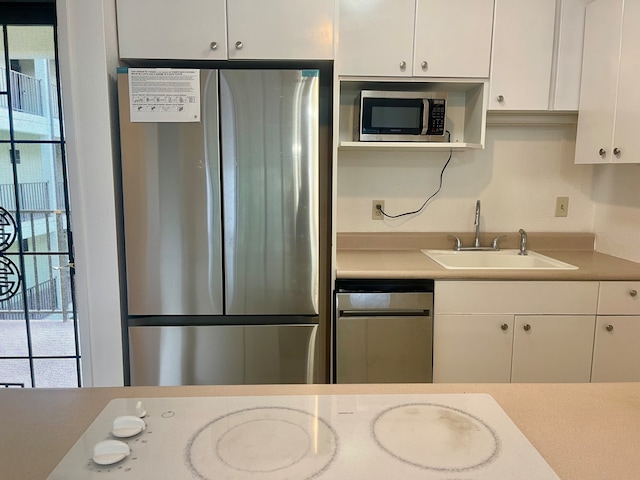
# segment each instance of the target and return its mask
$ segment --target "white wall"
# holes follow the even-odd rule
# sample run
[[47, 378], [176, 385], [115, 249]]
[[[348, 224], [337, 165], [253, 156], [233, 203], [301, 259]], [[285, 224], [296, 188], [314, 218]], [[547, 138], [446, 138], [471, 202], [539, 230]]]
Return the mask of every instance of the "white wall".
[[[594, 206], [591, 198], [594, 166], [574, 165], [575, 126], [513, 127], [487, 127], [485, 150], [468, 152], [454, 152], [452, 160], [444, 175], [443, 189], [420, 215], [407, 220], [395, 221], [371, 221], [371, 200], [384, 200], [386, 212], [394, 214], [417, 209], [426, 198], [437, 189], [440, 171], [449, 152], [423, 153], [372, 152], [339, 152], [337, 177], [338, 181], [337, 232], [380, 232], [401, 231], [457, 232], [472, 231], [476, 199], [482, 202], [482, 231], [517, 231], [520, 227], [530, 231], [580, 232], [593, 230]], [[556, 196], [569, 196], [569, 215], [565, 218], [554, 217]]]
[[112, 118], [114, 96], [109, 96], [114, 84], [117, 50], [114, 0], [58, 0], [57, 5], [62, 97], [64, 106], [74, 241], [76, 257], [76, 279], [77, 305], [82, 355], [82, 372], [85, 386], [123, 385], [123, 372], [114, 190], [112, 133], [117, 124]]
[[593, 199], [595, 203], [595, 214], [594, 231], [596, 235], [596, 247], [598, 251], [638, 262], [640, 262], [640, 165], [604, 165], [596, 167], [594, 176]]

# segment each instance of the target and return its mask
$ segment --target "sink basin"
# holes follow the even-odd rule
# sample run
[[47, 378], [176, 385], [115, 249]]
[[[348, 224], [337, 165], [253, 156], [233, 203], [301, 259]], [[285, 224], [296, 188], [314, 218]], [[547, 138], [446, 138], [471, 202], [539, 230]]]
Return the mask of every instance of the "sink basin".
[[529, 250], [528, 255], [519, 255], [519, 250], [514, 249], [512, 250], [488, 251], [464, 251], [442, 250], [421, 250], [423, 253], [442, 266], [448, 269], [526, 269], [540, 270], [542, 269], [567, 270], [573, 270], [578, 269], [578, 267], [540, 254]]

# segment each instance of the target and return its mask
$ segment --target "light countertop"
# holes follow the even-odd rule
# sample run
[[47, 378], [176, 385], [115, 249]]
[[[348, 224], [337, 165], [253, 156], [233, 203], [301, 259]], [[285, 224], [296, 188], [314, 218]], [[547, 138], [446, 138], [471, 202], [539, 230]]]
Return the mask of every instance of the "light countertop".
[[640, 383], [614, 384], [459, 384], [335, 385], [148, 387], [64, 389], [0, 389], [0, 466], [0, 479], [45, 479], [108, 402], [113, 398], [128, 397], [136, 398], [198, 396], [352, 394], [469, 393], [491, 394], [562, 480], [636, 479], [640, 468]]
[[[640, 264], [594, 251], [592, 234], [534, 234], [529, 235], [529, 249], [561, 261], [577, 266], [578, 270], [520, 270], [446, 269], [420, 251], [422, 249], [452, 249], [452, 241], [443, 234], [343, 234], [339, 236], [336, 261], [338, 278], [386, 278], [403, 279], [408, 278], [437, 279], [496, 280], [558, 280], [635, 281], [640, 280]], [[509, 234], [502, 244], [502, 248], [517, 248], [517, 235]], [[488, 234], [483, 236], [483, 245], [488, 245], [493, 237], [501, 234]], [[468, 236], [464, 237], [466, 246], [470, 243]]]

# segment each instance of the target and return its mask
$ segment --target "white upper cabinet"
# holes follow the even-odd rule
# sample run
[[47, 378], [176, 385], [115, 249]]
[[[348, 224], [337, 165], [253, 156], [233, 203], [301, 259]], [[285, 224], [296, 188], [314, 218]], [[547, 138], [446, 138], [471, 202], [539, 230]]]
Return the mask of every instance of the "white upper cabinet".
[[416, 8], [415, 39], [413, 70], [413, 76], [448, 77], [468, 77], [487, 78], [489, 74], [494, 8], [494, 0], [417, 0]]
[[494, 0], [383, 0], [379, 1], [339, 0], [339, 26], [337, 64], [338, 75], [357, 76], [488, 78], [489, 72]]
[[579, 102], [584, 30], [586, 5], [593, 0], [559, 0], [558, 18], [556, 20], [556, 32], [557, 38], [555, 56], [555, 75], [552, 75], [552, 79], [555, 83], [552, 95], [551, 109], [562, 111], [568, 110], [573, 111], [578, 110]]
[[293, 59], [320, 60], [333, 58], [333, 36], [334, 0], [229, 0], [227, 4], [229, 59]]
[[549, 110], [549, 102], [555, 26], [556, 0], [496, 0], [496, 7], [490, 86], [489, 109], [500, 110]]
[[172, 0], [117, 0], [117, 15], [119, 51], [120, 58], [177, 59], [197, 59], [218, 60], [227, 58], [226, 5], [226, 0], [184, 0], [179, 2]]
[[637, 87], [637, 79], [640, 74], [640, 56], [637, 49], [640, 44], [640, 32], [637, 27], [640, 21], [640, 3], [620, 0], [597, 0], [587, 7], [583, 64], [575, 159], [576, 163], [640, 163], [640, 137], [637, 133], [637, 127], [640, 122], [640, 93]]
[[119, 49], [121, 58], [216, 60], [233, 59], [298, 59], [313, 60], [333, 58], [333, 36], [334, 0], [262, 0], [258, 2], [249, 0], [165, 0], [117, 0], [117, 10]]
[[413, 66], [412, 67], [415, 12], [415, 0], [386, 0], [378, 1], [356, 0], [339, 0], [338, 18], [339, 26], [337, 60], [337, 71], [338, 75], [369, 76], [412, 76]]

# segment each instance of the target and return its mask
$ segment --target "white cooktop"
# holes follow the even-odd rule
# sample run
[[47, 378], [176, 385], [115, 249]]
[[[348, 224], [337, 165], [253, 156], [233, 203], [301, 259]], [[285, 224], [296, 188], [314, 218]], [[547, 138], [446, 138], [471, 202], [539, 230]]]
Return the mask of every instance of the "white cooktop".
[[[376, 479], [493, 480], [512, 479], [559, 480], [559, 478], [491, 396], [482, 394], [434, 394], [430, 395], [352, 395], [156, 398], [143, 399], [144, 423], [135, 421], [141, 410], [137, 399], [115, 399], [109, 403], [49, 476], [49, 480], [124, 479], [137, 480], [154, 479], [245, 480]], [[99, 465], [113, 457], [101, 455], [103, 450], [93, 451], [97, 444], [122, 459], [111, 465]]]

